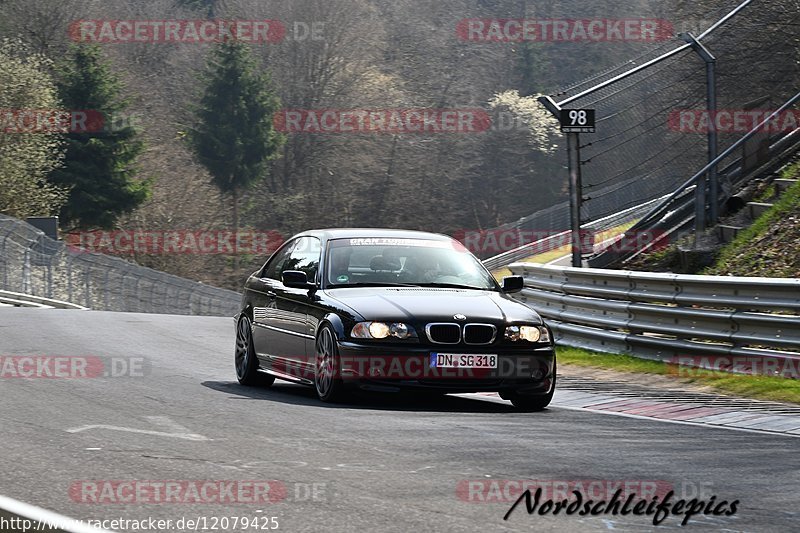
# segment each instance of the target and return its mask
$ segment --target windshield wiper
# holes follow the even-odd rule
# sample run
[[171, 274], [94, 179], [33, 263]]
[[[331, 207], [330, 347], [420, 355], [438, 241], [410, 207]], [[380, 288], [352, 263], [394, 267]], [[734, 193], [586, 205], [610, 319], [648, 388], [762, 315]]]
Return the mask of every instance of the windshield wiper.
[[433, 282], [429, 283], [425, 283], [418, 285], [422, 287], [447, 288], [455, 288], [475, 290], [494, 291], [494, 288], [486, 287], [479, 287], [460, 284], [450, 283], [440, 283]]
[[359, 283], [337, 284], [333, 284], [328, 287], [331, 288], [340, 288], [363, 287], [420, 287], [420, 285], [414, 284], [404, 283], [382, 282], [357, 282]]

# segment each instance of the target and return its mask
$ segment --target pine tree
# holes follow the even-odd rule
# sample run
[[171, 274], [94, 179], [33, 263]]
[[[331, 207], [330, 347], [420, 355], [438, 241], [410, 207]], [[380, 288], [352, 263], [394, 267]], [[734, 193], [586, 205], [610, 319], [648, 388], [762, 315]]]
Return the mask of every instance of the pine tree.
[[268, 162], [276, 157], [285, 138], [273, 129], [273, 116], [279, 107], [279, 100], [271, 87], [269, 76], [265, 73], [259, 73], [246, 45], [236, 42], [218, 44], [210, 55], [205, 73], [207, 82], [196, 113], [197, 126], [188, 133], [189, 141], [198, 159], [208, 170], [216, 187], [224, 194], [231, 196], [234, 231], [238, 232], [240, 223], [239, 214], [241, 193], [266, 177], [269, 171]]
[[[61, 210], [60, 221], [66, 228], [111, 228], [120, 215], [130, 212], [140, 205], [149, 197], [151, 185], [150, 180], [136, 180], [136, 159], [144, 149], [144, 144], [133, 126], [124, 123], [121, 128], [112, 123], [127, 107], [127, 102], [120, 96], [121, 84], [106, 62], [102, 60], [99, 46], [82, 44], [71, 47], [66, 60], [59, 68], [59, 95], [66, 110], [90, 111], [90, 117], [99, 113], [103, 118], [103, 127], [71, 132], [66, 136], [67, 149], [64, 165], [51, 173], [50, 180], [57, 185], [71, 188], [68, 200]], [[91, 118], [86, 124], [92, 124]]]

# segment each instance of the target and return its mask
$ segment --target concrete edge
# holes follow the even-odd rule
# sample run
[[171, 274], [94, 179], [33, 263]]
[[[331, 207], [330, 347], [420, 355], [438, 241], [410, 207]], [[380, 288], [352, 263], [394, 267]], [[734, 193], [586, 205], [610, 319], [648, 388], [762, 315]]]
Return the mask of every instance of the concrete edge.
[[[4, 519], [8, 521], [15, 519], [20, 520], [28, 520], [33, 523], [29, 526], [29, 530], [58, 533], [115, 533], [108, 530], [98, 529], [82, 523], [76, 519], [70, 518], [45, 509], [0, 495], [0, 520]], [[24, 531], [22, 524], [17, 528], [12, 528], [10, 524], [5, 524], [1, 531]]]

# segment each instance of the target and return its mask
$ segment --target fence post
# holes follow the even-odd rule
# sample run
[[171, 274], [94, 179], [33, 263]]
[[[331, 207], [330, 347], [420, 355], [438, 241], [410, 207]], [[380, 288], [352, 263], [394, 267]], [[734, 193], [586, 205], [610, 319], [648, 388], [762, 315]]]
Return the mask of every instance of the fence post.
[[[714, 162], [718, 155], [718, 133], [716, 127], [717, 100], [716, 89], [716, 58], [704, 45], [697, 40], [690, 31], [681, 36], [703, 60], [706, 66], [706, 91], [707, 109], [710, 120], [710, 127], [707, 133], [708, 143], [708, 162]], [[711, 226], [715, 225], [718, 219], [719, 197], [719, 192], [717, 170], [717, 165], [715, 164], [709, 168], [707, 176], [709, 213], [708, 214], [708, 221]], [[706, 189], [706, 181], [698, 181], [697, 188], [697, 197], [698, 201], [696, 221], [696, 232], [705, 230], [706, 215], [705, 211]], [[702, 207], [702, 216], [700, 216]]]
[[52, 269], [53, 255], [51, 255], [48, 261], [47, 270], [47, 288], [46, 293], [48, 298], [53, 298], [53, 276]]
[[144, 307], [142, 301], [141, 287], [140, 285], [141, 281], [141, 277], [136, 277], [135, 282], [135, 287], [134, 289], [136, 306], [135, 311], [138, 312], [144, 312]]
[[72, 273], [72, 259], [68, 251], [65, 251], [65, 255], [67, 270], [67, 285], [68, 301], [71, 302], [73, 301]]
[[84, 281], [85, 299], [85, 307], [91, 308], [90, 280], [91, 264], [87, 264], [85, 271]]
[[23, 270], [22, 288], [22, 292], [26, 294], [30, 294], [30, 276], [31, 272], [30, 257], [30, 248], [26, 247], [23, 256], [23, 265], [22, 272]]
[[8, 257], [6, 247], [7, 249], [7, 235], [2, 237], [2, 253], [0, 257], [2, 257], [3, 273], [3, 289], [8, 289]]
[[109, 285], [110, 269], [106, 264], [105, 269], [105, 273], [103, 285], [104, 310], [109, 311]]

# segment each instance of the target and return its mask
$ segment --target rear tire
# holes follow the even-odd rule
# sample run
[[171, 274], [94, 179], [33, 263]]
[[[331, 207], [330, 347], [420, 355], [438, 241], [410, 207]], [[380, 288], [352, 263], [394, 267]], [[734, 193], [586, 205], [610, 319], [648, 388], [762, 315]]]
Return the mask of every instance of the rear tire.
[[348, 391], [341, 377], [341, 364], [336, 341], [336, 336], [333, 330], [328, 324], [321, 328], [316, 340], [315, 374], [314, 379], [316, 392], [320, 400], [327, 403], [342, 402], [348, 395]]
[[262, 386], [266, 387], [272, 385], [275, 379], [274, 377], [258, 371], [259, 365], [254, 348], [252, 334], [252, 325], [248, 316], [242, 313], [237, 324], [237, 328], [235, 354], [235, 368], [238, 381], [241, 385], [248, 386]]

